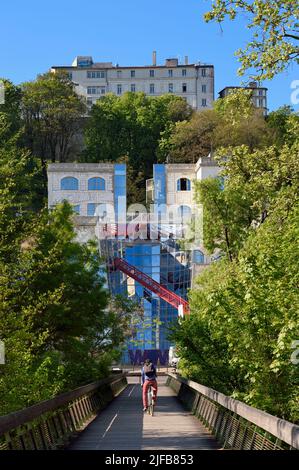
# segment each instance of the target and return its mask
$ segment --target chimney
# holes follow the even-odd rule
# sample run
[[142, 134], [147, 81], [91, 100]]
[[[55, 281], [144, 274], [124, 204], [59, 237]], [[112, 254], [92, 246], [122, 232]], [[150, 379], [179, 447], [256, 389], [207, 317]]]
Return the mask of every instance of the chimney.
[[188, 65], [188, 56], [185, 56], [185, 65]]
[[156, 66], [156, 51], [153, 51], [153, 56], [152, 54], [153, 62], [153, 66]]

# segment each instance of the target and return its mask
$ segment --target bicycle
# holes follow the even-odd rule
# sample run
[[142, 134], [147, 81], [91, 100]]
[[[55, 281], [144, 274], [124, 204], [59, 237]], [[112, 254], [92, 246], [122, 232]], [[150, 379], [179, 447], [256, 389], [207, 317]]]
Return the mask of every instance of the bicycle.
[[149, 415], [153, 416], [154, 414], [154, 407], [153, 392], [151, 384], [148, 388], [147, 394], [148, 406], [147, 411]]

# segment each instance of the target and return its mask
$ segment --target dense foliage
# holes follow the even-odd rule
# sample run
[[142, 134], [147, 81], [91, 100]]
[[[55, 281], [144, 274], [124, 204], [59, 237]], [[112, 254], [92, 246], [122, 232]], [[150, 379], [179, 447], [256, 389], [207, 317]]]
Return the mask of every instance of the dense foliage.
[[5, 344], [5, 364], [0, 364], [0, 414], [8, 413], [106, 375], [111, 361], [119, 356], [119, 349], [124, 339], [124, 331], [130, 321], [130, 313], [126, 307], [116, 309], [108, 304], [107, 292], [103, 289], [102, 265], [96, 243], [78, 244], [73, 226], [73, 213], [71, 207], [65, 202], [51, 211], [40, 207], [43, 201], [40, 196], [41, 172], [41, 161], [22, 145], [24, 133], [19, 112], [19, 89], [6, 81], [6, 103], [0, 109], [0, 339]]
[[283, 108], [279, 116], [273, 117], [271, 112], [266, 121], [261, 109], [256, 109], [251, 100], [252, 91], [248, 89], [237, 89], [226, 97], [215, 101], [212, 109], [194, 113], [190, 120], [175, 123], [166, 135], [162, 134], [159, 143], [160, 159], [167, 160], [171, 163], [181, 163], [185, 162], [196, 163], [200, 157], [205, 157], [223, 147], [246, 145], [252, 150], [265, 147], [275, 142], [279, 137], [279, 121], [283, 122], [284, 116], [292, 110]]
[[129, 202], [145, 203], [145, 180], [152, 177], [153, 164], [158, 162], [159, 146], [159, 141], [162, 133], [168, 134], [175, 122], [188, 120], [192, 113], [191, 109], [182, 98], [170, 94], [151, 99], [141, 92], [135, 93], [128, 92], [120, 97], [110, 94], [97, 101], [91, 111], [91, 115], [85, 132], [86, 150], [83, 157], [84, 161], [92, 162], [107, 161], [115, 162], [126, 161], [128, 168], [128, 194]]
[[241, 63], [239, 74], [243, 75], [247, 69], [254, 69], [254, 73], [253, 77], [259, 79], [272, 78], [277, 73], [282, 71], [287, 68], [290, 64], [299, 62], [299, 5], [295, 0], [212, 0], [211, 10], [205, 14], [205, 21], [216, 21], [221, 24], [227, 18], [234, 20], [241, 16], [245, 17], [248, 23], [247, 26], [251, 33], [251, 37], [245, 48], [239, 49], [237, 54]]
[[184, 373], [196, 380], [240, 399], [250, 404], [295, 422], [299, 422], [299, 366], [291, 361], [294, 341], [298, 340], [299, 312], [298, 242], [299, 238], [299, 144], [298, 135], [299, 117], [288, 113], [279, 129], [279, 138], [276, 144], [266, 148], [250, 151], [249, 146], [227, 147], [218, 152], [218, 158], [223, 170], [219, 179], [208, 179], [197, 183], [197, 201], [203, 205], [204, 215], [204, 242], [207, 252], [220, 251], [223, 260], [213, 264], [198, 278], [197, 285], [190, 293], [191, 305], [191, 317], [185, 320], [174, 334], [182, 359], [181, 366]]

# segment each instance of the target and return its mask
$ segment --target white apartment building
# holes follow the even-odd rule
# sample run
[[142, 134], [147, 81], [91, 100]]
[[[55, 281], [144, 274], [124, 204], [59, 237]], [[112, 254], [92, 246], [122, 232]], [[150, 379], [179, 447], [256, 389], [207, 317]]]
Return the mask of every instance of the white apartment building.
[[214, 100], [214, 66], [200, 63], [189, 64], [187, 55], [184, 64], [180, 64], [178, 59], [166, 59], [165, 65], [157, 65], [156, 53], [154, 50], [152, 65], [142, 66], [126, 66], [114, 65], [110, 62], [94, 62], [91, 56], [77, 56], [71, 66], [53, 66], [50, 71], [55, 72], [61, 70], [65, 71], [76, 85], [77, 92], [85, 97], [90, 105], [94, 104], [99, 98], [107, 93], [111, 92], [119, 96], [126, 92], [143, 92], [147, 95], [155, 97], [168, 93], [172, 93], [185, 99], [192, 108], [199, 110], [211, 108]]
[[267, 110], [268, 112], [267, 105], [267, 88], [258, 86], [257, 82], [250, 82], [248, 86], [246, 87], [230, 86], [226, 87], [219, 92], [219, 96], [220, 98], [224, 98], [230, 94], [233, 91], [237, 89], [241, 89], [250, 90], [252, 91], [252, 102], [255, 107], [262, 110], [265, 117], [267, 114]]

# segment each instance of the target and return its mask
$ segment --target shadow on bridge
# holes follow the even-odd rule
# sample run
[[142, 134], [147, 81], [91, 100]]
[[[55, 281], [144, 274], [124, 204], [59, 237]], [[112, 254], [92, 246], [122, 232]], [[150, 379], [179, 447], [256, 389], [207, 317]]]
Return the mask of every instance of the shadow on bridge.
[[124, 391], [106, 407], [67, 449], [71, 450], [157, 450], [162, 449], [166, 450], [193, 449], [215, 449], [219, 448], [216, 441], [198, 420], [189, 412], [185, 411], [172, 390], [165, 385], [165, 378], [160, 377], [159, 382], [158, 400], [153, 418], [142, 411], [141, 388], [137, 378], [128, 378], [129, 384]]

